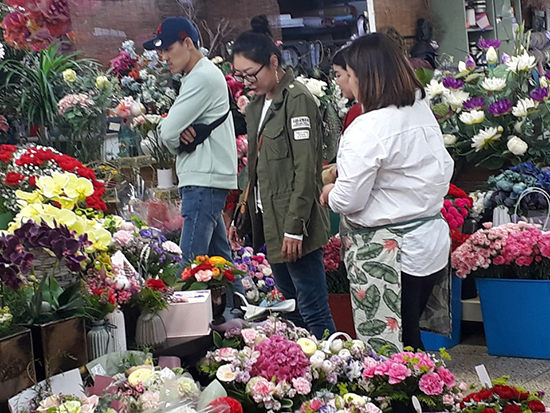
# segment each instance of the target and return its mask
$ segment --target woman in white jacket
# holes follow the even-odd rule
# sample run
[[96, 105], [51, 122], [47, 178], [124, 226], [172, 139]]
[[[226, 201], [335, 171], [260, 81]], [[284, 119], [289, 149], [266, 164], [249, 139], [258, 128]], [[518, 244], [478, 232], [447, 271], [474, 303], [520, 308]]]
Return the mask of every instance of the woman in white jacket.
[[436, 284], [448, 277], [447, 267], [450, 247], [449, 228], [440, 213], [453, 170], [453, 161], [445, 149], [439, 125], [426, 102], [424, 89], [397, 45], [383, 34], [375, 33], [357, 39], [350, 47], [346, 56], [348, 71], [354, 94], [362, 105], [363, 113], [348, 128], [341, 139], [337, 160], [339, 174], [335, 184], [325, 185], [320, 202], [342, 215], [347, 230], [343, 237], [345, 252], [344, 259], [350, 281], [355, 325], [358, 336], [376, 348], [391, 343], [398, 349], [407, 346], [423, 349], [420, 333], [419, 321]]

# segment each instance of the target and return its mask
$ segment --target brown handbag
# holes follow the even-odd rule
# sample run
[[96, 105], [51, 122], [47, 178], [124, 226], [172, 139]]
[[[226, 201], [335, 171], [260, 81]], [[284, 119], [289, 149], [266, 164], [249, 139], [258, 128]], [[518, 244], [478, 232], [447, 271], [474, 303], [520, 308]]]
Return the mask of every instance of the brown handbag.
[[233, 218], [233, 224], [235, 227], [237, 236], [241, 239], [252, 233], [252, 219], [248, 205], [248, 200], [251, 189], [256, 183], [256, 171], [259, 153], [263, 140], [263, 134], [261, 134], [258, 142], [258, 146], [255, 157], [254, 162], [250, 164], [254, 166], [251, 171], [246, 189], [240, 202], [235, 210]]

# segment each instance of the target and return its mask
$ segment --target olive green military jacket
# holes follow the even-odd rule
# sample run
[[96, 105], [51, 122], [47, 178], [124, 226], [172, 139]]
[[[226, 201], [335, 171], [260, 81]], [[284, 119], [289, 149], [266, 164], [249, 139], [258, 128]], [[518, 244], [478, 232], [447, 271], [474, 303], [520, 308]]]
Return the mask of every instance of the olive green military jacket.
[[[294, 76], [289, 69], [281, 80], [278, 91], [274, 96], [261, 128], [259, 124], [265, 96], [257, 96], [251, 101], [246, 110], [247, 129], [249, 145], [247, 158], [252, 162], [257, 150], [259, 129], [264, 136], [257, 166], [257, 178], [262, 206], [264, 235], [270, 263], [280, 263], [284, 261], [281, 255], [284, 234], [303, 235], [302, 251], [305, 255], [325, 245], [328, 240], [328, 212], [320, 205], [319, 200], [322, 187], [321, 173], [322, 169], [322, 122], [319, 111], [313, 97], [303, 84], [295, 80]], [[256, 203], [252, 191], [248, 204], [252, 216], [253, 226], [261, 225], [256, 218]]]

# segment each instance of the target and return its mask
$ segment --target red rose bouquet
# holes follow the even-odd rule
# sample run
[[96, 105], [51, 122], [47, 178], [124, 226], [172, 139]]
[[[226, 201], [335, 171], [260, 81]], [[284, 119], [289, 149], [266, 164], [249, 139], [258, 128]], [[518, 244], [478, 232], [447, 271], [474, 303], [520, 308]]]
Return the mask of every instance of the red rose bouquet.
[[235, 275], [242, 275], [245, 273], [239, 270], [230, 262], [221, 257], [197, 256], [183, 271], [181, 275], [184, 290], [198, 290], [221, 286], [225, 286], [232, 289], [232, 284], [235, 280]]
[[447, 195], [446, 195], [441, 213], [447, 222], [451, 230], [452, 248], [453, 251], [465, 241], [468, 237], [468, 235], [462, 233], [461, 228], [473, 205], [473, 199], [466, 194], [467, 193], [453, 184], [451, 184]]
[[467, 395], [461, 403], [461, 412], [466, 413], [494, 413], [498, 412], [507, 413], [521, 413], [525, 412], [542, 413], [546, 411], [546, 407], [542, 401], [542, 393], [536, 392], [530, 392], [520, 387], [516, 387], [507, 385], [505, 380], [498, 380], [496, 381], [504, 384], [496, 384], [493, 388], [487, 389], [483, 389], [477, 392]]

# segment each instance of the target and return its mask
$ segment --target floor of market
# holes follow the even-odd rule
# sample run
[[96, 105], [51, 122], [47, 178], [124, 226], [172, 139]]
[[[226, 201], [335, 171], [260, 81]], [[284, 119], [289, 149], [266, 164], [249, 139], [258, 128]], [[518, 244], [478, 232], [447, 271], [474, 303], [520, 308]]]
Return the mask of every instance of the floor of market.
[[506, 375], [510, 377], [509, 384], [522, 386], [529, 390], [546, 392], [545, 402], [550, 400], [550, 360], [545, 360], [521, 358], [494, 356], [488, 355], [482, 323], [470, 322], [462, 322], [462, 339], [460, 344], [448, 350], [453, 359], [446, 364], [455, 375], [457, 379], [469, 383], [480, 383], [475, 370], [475, 366], [484, 364], [492, 380]]

